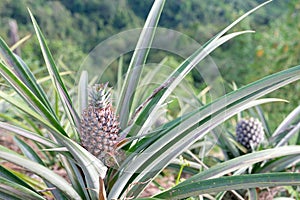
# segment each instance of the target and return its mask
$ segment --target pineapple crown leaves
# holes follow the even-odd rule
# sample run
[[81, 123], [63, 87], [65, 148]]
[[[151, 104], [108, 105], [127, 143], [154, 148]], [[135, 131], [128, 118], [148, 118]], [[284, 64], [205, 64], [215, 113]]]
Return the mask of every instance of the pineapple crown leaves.
[[111, 105], [111, 89], [112, 88], [108, 87], [108, 82], [104, 84], [96, 84], [90, 89], [89, 96], [90, 97], [89, 104], [90, 104], [97, 108], [104, 108], [110, 105]]

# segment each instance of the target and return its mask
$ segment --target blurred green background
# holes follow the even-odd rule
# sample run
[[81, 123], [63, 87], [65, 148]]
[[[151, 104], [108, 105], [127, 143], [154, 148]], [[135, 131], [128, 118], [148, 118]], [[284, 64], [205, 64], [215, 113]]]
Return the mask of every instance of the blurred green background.
[[[0, 35], [11, 45], [9, 22], [13, 20], [17, 21], [19, 38], [22, 38], [34, 32], [27, 10], [28, 6], [37, 19], [40, 26], [45, 35], [55, 59], [58, 63], [72, 70], [78, 69], [86, 56], [97, 44], [113, 35], [125, 30], [136, 28], [141, 28], [154, 0], [64, 0], [58, 1], [36, 0], [1, 0], [0, 5]], [[234, 39], [223, 45], [211, 54], [222, 75], [227, 93], [232, 90], [230, 86], [233, 81], [239, 87], [273, 73], [299, 64], [300, 57], [300, 0], [275, 0], [253, 14], [234, 28], [234, 31], [243, 30], [255, 30], [256, 34], [246, 34]], [[230, 23], [247, 11], [265, 1], [259, 0], [176, 0], [167, 0], [159, 23], [160, 27], [176, 30], [193, 38], [203, 44]], [[291, 103], [278, 103], [264, 106], [263, 108], [269, 121], [274, 121], [273, 130], [284, 117], [284, 116], [299, 104], [298, 92], [300, 88], [300, 84], [296, 83], [273, 93], [269, 96], [287, 99]], [[22, 58], [34, 69], [41, 69], [45, 66], [41, 61], [41, 53], [34, 35], [22, 45], [20, 49]], [[196, 91], [202, 89], [201, 78], [198, 73], [193, 72], [192, 79]], [[164, 58], [165, 53], [157, 51], [151, 56], [152, 62], [158, 62]], [[177, 66], [181, 59], [175, 57], [167, 64]], [[112, 81], [116, 80], [115, 74], [110, 74]], [[124, 60], [125, 69], [129, 57]]]

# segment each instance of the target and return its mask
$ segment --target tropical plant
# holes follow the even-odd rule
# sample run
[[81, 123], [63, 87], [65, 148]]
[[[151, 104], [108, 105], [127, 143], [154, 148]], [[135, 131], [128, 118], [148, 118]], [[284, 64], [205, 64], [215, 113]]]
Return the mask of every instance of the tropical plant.
[[[16, 115], [1, 114], [0, 129], [15, 135], [16, 143], [22, 152], [16, 152], [0, 145], [0, 158], [16, 165], [20, 165], [31, 173], [24, 173], [1, 166], [0, 181], [0, 198], [7, 199], [41, 199], [49, 198], [62, 199], [120, 199], [137, 198], [151, 181], [180, 155], [188, 151], [196, 141], [200, 141], [207, 135], [229, 118], [242, 111], [261, 104], [277, 101], [279, 99], [257, 99], [277, 89], [300, 79], [300, 65], [263, 78], [218, 98], [211, 102], [176, 117], [158, 126], [153, 126], [158, 114], [174, 90], [194, 67], [220, 45], [233, 38], [254, 31], [244, 31], [225, 34], [233, 27], [250, 14], [271, 1], [264, 3], [246, 13], [219, 33], [179, 65], [164, 82], [147, 97], [142, 96], [150, 91], [137, 91], [142, 71], [141, 67], [145, 63], [165, 1], [161, 0], [155, 0], [139, 38], [124, 80], [119, 80], [120, 88], [115, 89], [121, 93], [114, 94], [117, 98], [115, 110], [119, 117], [119, 125], [120, 129], [117, 150], [124, 152], [125, 157], [113, 166], [105, 166], [102, 161], [94, 156], [97, 152], [93, 150], [92, 154], [80, 145], [81, 128], [85, 126], [80, 119], [86, 117], [93, 118], [93, 115], [83, 112], [87, 110], [93, 111], [94, 107], [103, 111], [103, 107], [98, 107], [102, 102], [106, 108], [108, 95], [98, 88], [92, 96], [100, 92], [100, 98], [91, 104], [88, 100], [88, 72], [82, 71], [78, 86], [78, 101], [72, 100], [73, 91], [69, 92], [53, 59], [44, 37], [34, 17], [29, 11], [52, 84], [45, 85], [40, 84], [24, 61], [12, 52], [4, 41], [0, 40], [0, 73], [10, 87], [4, 91], [0, 91], [0, 97], [11, 104]], [[292, 186], [300, 184], [300, 174], [291, 172], [272, 172], [273, 167], [255, 174], [241, 174], [239, 169], [248, 168], [259, 162], [285, 160], [288, 164], [294, 156], [300, 153], [300, 147], [296, 145], [272, 148], [238, 156], [222, 163], [218, 163], [203, 170], [198, 169], [194, 176], [155, 196], [151, 199], [177, 199], [206, 194], [214, 195], [217, 199], [221, 199], [225, 191], [230, 190], [249, 189], [250, 196], [256, 196], [256, 187]], [[50, 168], [57, 165], [65, 170], [66, 178], [59, 176]], [[87, 140], [84, 138], [84, 145], [89, 151]], [[114, 122], [118, 119], [114, 116], [109, 118]], [[39, 179], [33, 178], [32, 174], [38, 175]], [[20, 125], [20, 119], [27, 124]], [[29, 145], [26, 141], [32, 141], [33, 145]], [[101, 114], [101, 120], [107, 120]], [[274, 134], [274, 138], [280, 134]]]

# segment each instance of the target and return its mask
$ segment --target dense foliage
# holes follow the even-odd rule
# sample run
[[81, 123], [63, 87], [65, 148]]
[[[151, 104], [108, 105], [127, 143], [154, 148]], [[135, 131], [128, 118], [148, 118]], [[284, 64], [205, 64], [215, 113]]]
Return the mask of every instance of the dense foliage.
[[[38, 22], [46, 35], [55, 58], [65, 64], [72, 69], [78, 69], [86, 55], [100, 42], [121, 31], [141, 27], [153, 3], [153, 0], [142, 1], [136, 0], [127, 0], [113, 1], [109, 0], [99, 1], [93, 0], [88, 2], [77, 0], [73, 1], [67, 0], [58, 1], [34, 0], [5, 0], [0, 2], [0, 22], [1, 28], [0, 35], [9, 42], [9, 30], [8, 23], [10, 19], [15, 19], [19, 27], [19, 34], [21, 38], [34, 32], [28, 16], [27, 7], [33, 10]], [[250, 34], [239, 37], [235, 41], [230, 41], [213, 53], [212, 57], [218, 66], [224, 79], [230, 84], [235, 81], [238, 86], [242, 86], [268, 74], [276, 72], [280, 69], [299, 63], [299, 56], [300, 46], [298, 41], [290, 38], [297, 38], [299, 31], [299, 25], [300, 16], [299, 11], [300, 3], [295, 0], [280, 1], [276, 0], [246, 20], [233, 30], [248, 29], [256, 30], [256, 34]], [[233, 1], [221, 1], [215, 0], [209, 1], [193, 0], [167, 1], [158, 26], [177, 30], [203, 43], [208, 40], [222, 28], [250, 8], [262, 2], [261, 0]], [[22, 57], [37, 69], [43, 64], [36, 61], [41, 59], [36, 40], [31, 38], [22, 47]], [[299, 103], [298, 98], [291, 94], [287, 88], [284, 95], [278, 96], [288, 98], [292, 104], [279, 104], [280, 112], [287, 113]], [[158, 62], [167, 55], [159, 51], [158, 56], [149, 56]], [[193, 73], [196, 87], [201, 80], [198, 73]], [[277, 117], [282, 114], [277, 113], [275, 117], [270, 119], [280, 122], [284, 116]], [[267, 111], [272, 111], [273, 107], [266, 107]], [[125, 58], [125, 63], [130, 60]]]
[[[10, 149], [0, 142], [0, 199], [92, 199], [137, 199], [152, 183], [158, 186], [154, 196], [145, 199], [203, 199], [231, 199], [240, 198], [258, 199], [266, 192], [273, 190], [278, 193], [273, 197], [289, 197], [299, 199], [300, 181], [299, 165], [300, 141], [300, 107], [294, 91], [298, 91], [300, 75], [300, 65], [292, 67], [299, 62], [296, 56], [288, 55], [298, 51], [298, 42], [287, 37], [297, 36], [297, 1], [289, 1], [287, 5], [275, 0], [273, 5], [263, 10], [271, 1], [256, 5], [246, 1], [211, 2], [204, 5], [197, 1], [177, 1], [155, 0], [147, 17], [143, 15], [150, 6], [149, 2], [102, 1], [101, 3], [95, 0], [86, 5], [83, 1], [23, 1], [19, 6], [17, 1], [5, 1], [6, 12], [12, 15], [23, 15], [22, 6], [28, 5], [34, 7], [37, 18], [28, 10], [37, 41], [31, 40], [22, 45], [22, 56], [17, 56], [0, 36], [0, 71], [1, 79], [0, 104], [4, 111], [0, 113], [0, 136], [6, 137], [11, 134], [18, 149]], [[190, 45], [182, 49], [189, 52], [187, 56], [169, 55], [154, 46], [160, 30], [157, 26], [165, 4], [166, 9], [160, 22], [163, 26], [187, 33], [206, 33], [194, 38], [201, 42], [207, 40], [203, 47]], [[109, 70], [100, 73], [94, 70], [108, 66], [101, 60], [109, 60], [114, 51], [112, 43], [106, 43], [105, 49], [98, 54], [89, 53], [89, 57], [96, 56], [95, 60], [86, 61], [88, 68], [78, 68], [82, 63], [82, 59], [94, 45], [94, 34], [103, 40], [116, 32], [139, 26], [145, 17], [146, 21], [141, 32], [137, 31], [138, 39], [129, 31], [122, 32], [128, 35], [127, 40], [134, 39], [134, 47], [115, 40], [117, 48], [125, 47], [125, 54], [119, 53], [109, 64]], [[222, 75], [203, 73], [201, 78], [195, 72], [192, 79], [191, 73], [199, 63], [210, 72], [221, 71]], [[164, 40], [157, 40], [164, 45], [175, 44], [176, 50], [181, 47], [176, 40], [168, 40], [174, 33], [169, 29]], [[31, 32], [25, 17], [19, 22], [20, 33]], [[169, 187], [159, 184], [160, 175], [164, 178], [177, 177]], [[286, 105], [287, 100], [291, 101], [292, 112], [282, 114], [279, 105]], [[92, 30], [85, 27], [89, 23], [77, 24], [76, 19], [94, 22]], [[211, 53], [218, 67], [205, 63]], [[51, 39], [47, 41], [39, 25], [43, 26]], [[263, 98], [275, 91], [277, 96], [285, 98]], [[246, 18], [259, 9], [263, 9], [255, 17]], [[288, 114], [280, 124], [272, 119], [281, 120], [279, 116]], [[284, 12], [278, 11], [289, 5], [295, 5]], [[27, 170], [12, 169], [15, 164]], [[226, 90], [221, 94], [217, 93], [224, 85]], [[12, 27], [12, 21], [7, 17], [2, 18], [8, 22]], [[261, 33], [254, 35], [251, 29], [256, 29]], [[230, 18], [236, 19], [224, 28]], [[204, 18], [211, 15], [211, 23]], [[10, 8], [20, 8], [17, 13]], [[292, 22], [283, 25], [282, 20]], [[108, 79], [112, 82], [104, 84], [94, 83], [104, 83]], [[90, 43], [85, 43], [82, 39], [87, 39]], [[168, 176], [164, 171], [172, 171]], [[181, 42], [189, 44], [187, 39]], [[264, 103], [271, 107], [263, 107]], [[39, 59], [38, 53], [44, 58]], [[54, 57], [51, 51], [54, 47]]]

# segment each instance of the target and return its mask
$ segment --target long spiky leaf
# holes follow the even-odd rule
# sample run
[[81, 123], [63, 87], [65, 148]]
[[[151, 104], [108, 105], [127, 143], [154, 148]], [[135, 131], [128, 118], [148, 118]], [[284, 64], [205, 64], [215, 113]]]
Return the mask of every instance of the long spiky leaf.
[[253, 174], [234, 176], [230, 176], [213, 179], [207, 180], [200, 180], [194, 181], [194, 183], [182, 186], [182, 187], [178, 186], [155, 196], [155, 197], [159, 198], [168, 199], [178, 199], [187, 198], [187, 197], [215, 192], [244, 189], [262, 187], [270, 187], [292, 185], [300, 185], [300, 174], [296, 173], [269, 173], [267, 174]]
[[53, 113], [48, 99], [44, 92], [40, 86], [37, 82], [34, 76], [27, 66], [22, 60], [21, 58], [20, 58], [12, 52], [2, 38], [0, 38], [0, 56], [1, 58], [7, 66], [10, 66], [12, 71], [14, 71], [17, 75], [22, 81], [40, 100], [47, 108], [49, 111]]
[[[133, 180], [134, 182], [145, 181], [150, 177], [155, 176], [168, 162], [179, 154], [196, 140], [208, 133], [213, 128], [231, 116], [247, 108], [247, 104], [263, 95], [267, 94], [276, 89], [283, 86], [300, 79], [300, 66], [299, 66], [271, 75], [246, 86], [227, 95], [207, 105], [200, 108], [196, 111], [188, 118], [180, 123], [180, 127], [169, 131], [166, 135], [156, 141], [145, 150], [138, 155], [131, 163], [123, 168], [124, 172], [120, 177], [112, 189], [112, 193], [116, 196], [110, 196], [117, 198], [126, 184], [128, 180], [133, 178], [132, 175], [137, 177]], [[144, 186], [139, 184], [138, 186], [134, 186], [132, 190], [134, 194], [138, 194]], [[134, 173], [146, 170], [148, 173], [150, 169], [153, 173], [142, 174], [136, 176]], [[154, 166], [157, 170], [153, 170]]]
[[32, 171], [38, 175], [45, 179], [54, 185], [62, 192], [67, 196], [72, 199], [76, 199], [80, 200], [81, 198], [80, 197], [74, 189], [68, 183], [68, 182], [61, 177], [56, 174], [51, 170], [39, 164], [16, 154], [11, 154], [13, 153], [6, 152], [6, 150], [1, 147], [0, 150], [0, 155], [1, 159], [3, 159], [8, 160], [8, 161], [24, 167]]
[[21, 185], [2, 177], [0, 177], [0, 199], [11, 200], [19, 200], [23, 199], [34, 200], [45, 200], [43, 197], [34, 191], [33, 191], [22, 185]]
[[141, 33], [136, 47], [129, 66], [124, 82], [121, 93], [121, 97], [118, 103], [117, 112], [120, 117], [120, 124], [121, 128], [127, 127], [126, 126], [129, 118], [132, 99], [134, 96], [137, 85], [138, 84], [142, 69], [142, 66], [145, 62], [155, 33], [156, 27], [160, 17], [165, 0], [156, 0], [153, 5], [145, 23], [144, 27]]
[[[174, 72], [166, 82], [162, 84], [162, 92], [158, 95], [161, 95], [161, 98], [158, 102], [157, 100], [149, 102], [151, 110], [145, 108], [143, 112], [138, 116], [145, 119], [137, 119], [137, 121], [143, 120], [144, 122], [142, 126], [139, 125], [133, 126], [133, 131], [129, 134], [134, 135], [138, 135], [148, 130], [146, 129], [152, 126], [149, 121], [155, 114], [157, 110], [169, 95], [190, 70], [211, 52], [220, 45], [232, 38], [240, 34], [246, 33], [248, 31], [238, 33], [228, 34], [227, 36], [223, 36], [223, 35], [242, 20], [255, 11], [266, 4], [271, 2], [271, 0], [260, 5], [249, 11], [240, 17], [231, 24], [224, 29], [213, 38], [209, 42], [205, 44], [203, 48], [198, 49], [193, 55], [182, 63]], [[151, 113], [146, 115], [145, 113]]]
[[[98, 179], [99, 176], [103, 178], [105, 177], [106, 171], [107, 169], [100, 160], [97, 159], [79, 145], [69, 138], [64, 136], [63, 133], [66, 135], [64, 130], [61, 126], [57, 126], [61, 129], [56, 129], [50, 122], [46, 120], [41, 116], [25, 104], [6, 94], [0, 91], [0, 96], [20, 110], [28, 114], [40, 122], [47, 127], [50, 132], [51, 132], [58, 142], [61, 145], [66, 147], [78, 163], [82, 168], [82, 169], [86, 175], [86, 179], [88, 187], [93, 188], [99, 188], [99, 184]], [[92, 196], [98, 196], [97, 191], [89, 190]]]
[[51, 148], [58, 148], [59, 146], [49, 139], [39, 135], [35, 133], [21, 128], [4, 122], [0, 122], [0, 129], [3, 130], [11, 132], [20, 136], [22, 136], [39, 143]]
[[153, 118], [156, 114], [158, 110], [167, 98], [177, 86], [192, 69], [202, 60], [210, 53], [219, 46], [231, 39], [239, 35], [247, 33], [251, 33], [253, 31], [243, 31], [229, 34], [222, 37], [214, 41], [214, 45], [205, 47], [204, 49], [200, 48], [182, 63], [159, 88], [155, 90], [151, 96], [151, 99], [147, 105], [140, 114], [137, 118], [134, 125], [132, 130], [130, 130], [130, 135], [140, 135], [148, 131], [151, 126], [153, 122]]
[[67, 112], [68, 116], [76, 127], [79, 127], [80, 122], [79, 117], [72, 104], [71, 99], [63, 82], [58, 71], [55, 63], [51, 53], [47, 45], [44, 37], [33, 15], [29, 9], [28, 10], [35, 30], [44, 58], [48, 71], [52, 80], [53, 84], [59, 95], [61, 102], [64, 107], [66, 112]]

